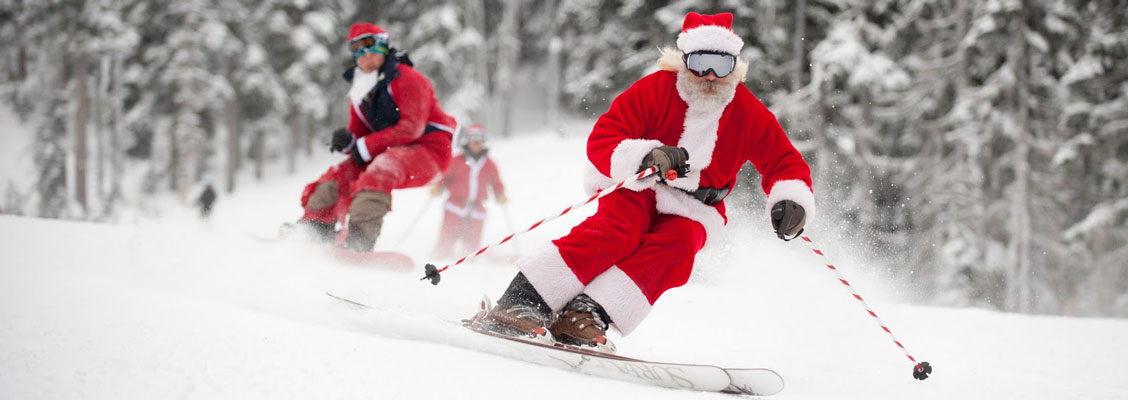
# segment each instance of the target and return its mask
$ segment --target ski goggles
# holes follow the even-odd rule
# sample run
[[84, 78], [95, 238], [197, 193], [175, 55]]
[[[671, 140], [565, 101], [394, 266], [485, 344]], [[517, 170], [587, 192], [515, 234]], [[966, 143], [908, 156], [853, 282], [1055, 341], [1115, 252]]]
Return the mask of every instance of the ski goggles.
[[723, 78], [730, 74], [734, 70], [736, 63], [735, 55], [720, 52], [704, 51], [699, 51], [683, 55], [683, 61], [688, 69], [696, 76], [703, 77], [707, 75], [711, 71], [719, 78]]
[[349, 42], [349, 50], [354, 57], [358, 58], [369, 53], [376, 53], [386, 55], [388, 54], [388, 50], [386, 41], [377, 40], [377, 37], [369, 35], [370, 36], [361, 36], [356, 38]]

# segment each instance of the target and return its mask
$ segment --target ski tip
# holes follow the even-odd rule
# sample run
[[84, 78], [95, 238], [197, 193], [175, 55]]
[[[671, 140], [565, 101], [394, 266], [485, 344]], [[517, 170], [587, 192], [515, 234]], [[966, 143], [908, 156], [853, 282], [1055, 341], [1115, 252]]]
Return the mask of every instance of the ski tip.
[[434, 264], [425, 264], [425, 276], [419, 280], [430, 280], [431, 285], [436, 285], [440, 282], [441, 276], [438, 271]]
[[923, 380], [927, 379], [932, 372], [932, 368], [929, 362], [925, 361], [914, 366], [913, 373], [913, 377], [918, 380]]

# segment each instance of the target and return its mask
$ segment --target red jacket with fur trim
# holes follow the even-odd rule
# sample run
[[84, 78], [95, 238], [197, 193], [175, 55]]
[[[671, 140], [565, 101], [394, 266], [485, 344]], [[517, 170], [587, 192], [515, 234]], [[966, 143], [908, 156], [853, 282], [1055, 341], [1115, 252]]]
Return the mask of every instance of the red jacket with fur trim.
[[653, 177], [625, 187], [632, 190], [655, 189], [658, 212], [683, 216], [702, 223], [710, 237], [716, 235], [726, 222], [724, 201], [710, 206], [693, 198], [682, 190], [693, 191], [700, 187], [733, 188], [740, 170], [746, 162], [751, 162], [762, 175], [763, 191], [769, 195], [768, 210], [776, 202], [785, 199], [796, 201], [807, 210], [808, 222], [814, 218], [814, 202], [811, 186], [810, 168], [786, 136], [775, 117], [742, 83], [737, 84], [732, 99], [725, 106], [724, 102], [695, 101], [693, 107], [678, 94], [677, 72], [662, 70], [642, 78], [615, 99], [607, 112], [599, 118], [588, 139], [587, 154], [598, 174], [588, 178], [589, 190], [604, 188], [637, 174], [640, 162], [650, 150], [660, 145], [684, 147], [688, 150], [691, 171], [689, 176], [660, 184]]
[[[418, 143], [423, 145], [439, 164], [440, 170], [445, 170], [450, 160], [452, 136], [456, 128], [456, 121], [441, 109], [429, 80], [411, 66], [401, 62], [395, 62], [394, 52], [385, 63], [383, 80], [374, 86], [359, 105], [350, 98], [350, 117], [348, 128], [357, 140], [357, 147], [363, 161], [369, 161], [391, 146], [401, 146]], [[353, 74], [346, 74], [345, 78], [351, 82]]]

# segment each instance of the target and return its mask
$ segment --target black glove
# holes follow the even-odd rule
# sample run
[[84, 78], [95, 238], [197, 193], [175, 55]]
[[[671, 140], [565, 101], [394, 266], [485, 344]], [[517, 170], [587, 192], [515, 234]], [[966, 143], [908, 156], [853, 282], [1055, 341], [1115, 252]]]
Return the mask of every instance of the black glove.
[[348, 149], [353, 142], [353, 135], [346, 129], [342, 128], [334, 131], [331, 138], [330, 149], [331, 152], [342, 152]]
[[688, 152], [685, 148], [664, 145], [655, 148], [648, 154], [643, 159], [639, 169], [641, 171], [656, 165], [658, 168], [657, 174], [660, 180], [674, 179], [670, 174], [670, 170], [676, 173], [676, 177], [684, 177], [689, 173]]
[[770, 213], [772, 225], [778, 237], [786, 241], [793, 240], [801, 234], [805, 225], [805, 212], [804, 208], [795, 202], [790, 200], [781, 200], [773, 205]]

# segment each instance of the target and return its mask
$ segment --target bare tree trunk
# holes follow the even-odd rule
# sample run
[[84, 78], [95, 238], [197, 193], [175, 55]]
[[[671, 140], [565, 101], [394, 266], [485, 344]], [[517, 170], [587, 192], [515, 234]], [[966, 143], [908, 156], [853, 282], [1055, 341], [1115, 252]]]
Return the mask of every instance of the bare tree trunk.
[[777, 8], [775, 0], [766, 0], [762, 2], [764, 9], [764, 15], [761, 27], [760, 35], [764, 44], [768, 45], [772, 42], [774, 29], [776, 22], [776, 14]]
[[957, 88], [961, 91], [970, 85], [970, 58], [967, 50], [961, 44], [964, 38], [968, 35], [972, 19], [972, 9], [970, 5], [971, 0], [957, 0], [957, 27], [958, 35], [956, 42], [960, 60], [958, 65], [956, 82]]
[[300, 141], [301, 131], [300, 126], [301, 112], [296, 105], [291, 108], [292, 112], [288, 118], [289, 131], [287, 149], [287, 171], [290, 175], [296, 172], [297, 157], [300, 149]]
[[108, 79], [107, 90], [110, 108], [108, 118], [109, 141], [108, 146], [108, 151], [110, 159], [110, 187], [107, 199], [104, 203], [104, 214], [110, 215], [121, 197], [121, 183], [124, 172], [123, 152], [118, 141], [119, 133], [118, 129], [119, 113], [121, 105], [118, 89], [117, 81], [115, 80], [118, 62], [116, 58], [110, 60], [107, 75]]
[[1027, 313], [1031, 311], [1032, 304], [1031, 291], [1031, 260], [1032, 238], [1030, 215], [1030, 170], [1029, 157], [1031, 136], [1027, 103], [1029, 96], [1027, 86], [1029, 81], [1026, 36], [1026, 21], [1027, 11], [1024, 4], [1016, 18], [1011, 21], [1014, 26], [1011, 39], [1011, 52], [1008, 56], [1011, 60], [1015, 78], [1015, 84], [1013, 101], [1015, 124], [1017, 136], [1015, 141], [1014, 160], [1015, 181], [1011, 201], [1011, 233], [1008, 248], [1009, 256], [1007, 309]]
[[227, 193], [232, 193], [236, 190], [237, 173], [239, 169], [242, 152], [240, 144], [241, 130], [241, 106], [240, 89], [236, 80], [237, 61], [236, 57], [227, 58], [225, 75], [228, 82], [232, 82], [232, 97], [225, 108], [224, 123], [226, 129], [225, 160], [225, 189]]
[[547, 17], [548, 25], [546, 31], [546, 38], [548, 42], [545, 78], [546, 88], [546, 121], [550, 130], [551, 129], [563, 137], [565, 133], [561, 124], [560, 111], [561, 81], [561, 68], [560, 55], [562, 48], [562, 41], [558, 35], [558, 25], [556, 21], [557, 0], [548, 0], [544, 6]]
[[75, 95], [77, 103], [75, 122], [75, 141], [74, 145], [75, 175], [75, 197], [77, 202], [85, 216], [87, 212], [88, 201], [87, 196], [87, 127], [89, 120], [88, 75], [87, 70], [88, 65], [86, 52], [82, 49], [76, 49], [78, 53], [75, 60]]
[[795, 12], [795, 32], [793, 38], [793, 53], [794, 61], [791, 80], [791, 90], [796, 91], [803, 85], [803, 77], [806, 65], [805, 43], [806, 25], [806, 0], [797, 0], [794, 2]]
[[504, 137], [510, 137], [512, 133], [512, 103], [515, 86], [513, 82], [520, 49], [520, 42], [517, 36], [517, 15], [521, 0], [505, 0], [503, 14], [498, 31], [497, 65], [495, 79], [495, 105], [494, 110], [499, 120], [497, 131]]
[[[482, 96], [486, 99], [492, 99], [488, 60], [489, 55], [488, 36], [485, 14], [486, 9], [484, 0], [464, 0], [465, 21], [466, 25], [471, 27], [479, 33], [481, 40], [478, 48], [469, 55], [471, 59], [469, 75], [469, 79], [475, 80], [483, 90]], [[485, 122], [489, 116], [486, 108], [480, 107], [470, 112], [469, 117], [475, 122]]]
[[97, 153], [95, 160], [95, 198], [102, 202], [106, 196], [105, 184], [106, 174], [106, 161], [108, 157], [107, 138], [105, 127], [105, 109], [108, 97], [109, 68], [110, 60], [109, 56], [103, 56], [98, 69], [99, 72], [93, 105], [94, 122]]
[[305, 134], [303, 135], [304, 139], [304, 153], [307, 159], [313, 156], [313, 146], [317, 133], [317, 129], [315, 129], [315, 123], [316, 117], [311, 113], [304, 114], [303, 124], [302, 124]]

